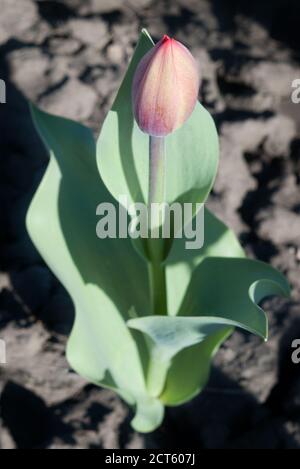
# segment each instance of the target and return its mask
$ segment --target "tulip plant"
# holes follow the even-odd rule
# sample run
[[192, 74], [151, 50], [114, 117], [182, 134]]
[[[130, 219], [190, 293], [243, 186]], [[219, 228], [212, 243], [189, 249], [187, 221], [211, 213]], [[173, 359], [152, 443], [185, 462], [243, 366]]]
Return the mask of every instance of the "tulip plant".
[[[218, 138], [214, 123], [210, 115], [197, 100], [200, 81], [197, 65], [191, 54], [182, 44], [165, 36], [155, 47], [147, 31], [142, 31], [137, 47], [113, 105], [104, 122], [97, 145], [90, 130], [78, 123], [48, 114], [32, 106], [32, 114], [35, 125], [50, 154], [49, 165], [29, 208], [27, 222], [29, 234], [43, 258], [71, 295], [76, 311], [75, 321], [67, 347], [67, 357], [72, 368], [91, 382], [115, 391], [135, 410], [132, 427], [141, 432], [150, 432], [161, 424], [165, 406], [175, 406], [188, 401], [200, 392], [207, 383], [212, 357], [236, 326], [267, 339], [267, 321], [264, 311], [257, 305], [264, 297], [276, 294], [287, 296], [290, 290], [284, 277], [270, 266], [259, 261], [247, 259], [234, 233], [206, 208], [204, 214], [204, 243], [201, 249], [187, 249], [184, 240], [172, 234], [168, 240], [160, 235], [155, 239], [151, 237], [153, 219], [149, 216], [148, 237], [96, 237], [96, 208], [104, 201], [119, 210], [119, 195], [125, 195], [133, 203], [143, 203], [148, 207], [157, 202], [198, 205], [205, 203], [213, 184], [218, 166]], [[130, 222], [131, 214], [122, 206], [123, 214]], [[197, 214], [195, 209], [186, 223], [192, 223]]]

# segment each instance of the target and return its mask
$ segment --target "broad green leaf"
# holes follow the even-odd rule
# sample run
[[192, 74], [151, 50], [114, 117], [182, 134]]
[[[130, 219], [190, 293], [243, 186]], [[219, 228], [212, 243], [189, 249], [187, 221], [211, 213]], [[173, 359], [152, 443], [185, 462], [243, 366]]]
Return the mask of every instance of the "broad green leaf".
[[259, 261], [249, 259], [206, 257], [194, 270], [178, 315], [183, 316], [213, 316], [239, 322], [248, 330], [266, 339], [267, 335], [267, 319], [265, 313], [257, 304], [263, 299], [272, 295], [289, 296], [289, 287], [284, 276], [269, 265]]
[[[222, 258], [206, 257], [194, 270], [183, 300], [178, 312], [180, 316], [194, 317], [211, 316], [238, 322], [246, 329], [266, 339], [267, 335], [267, 319], [265, 313], [258, 305], [261, 300], [272, 295], [289, 296], [289, 287], [284, 276], [270, 266], [258, 261], [240, 258]], [[166, 405], [177, 405], [190, 399], [202, 390], [208, 380], [211, 359], [221, 344], [233, 330], [227, 327], [205, 338], [203, 342], [180, 351], [173, 360], [168, 372], [165, 388], [160, 398]], [[188, 271], [181, 270], [182, 282], [187, 282]]]
[[[98, 142], [97, 153], [97, 162], [102, 179], [113, 196], [118, 199], [120, 195], [127, 195], [129, 202], [147, 202], [148, 193], [149, 165], [149, 136], [143, 133], [138, 127], [133, 116], [131, 102], [131, 83], [136, 66], [145, 53], [153, 47], [153, 42], [147, 33], [143, 31], [131, 63], [112, 108], [105, 119]], [[214, 181], [218, 162], [218, 138], [213, 119], [199, 102], [192, 115], [182, 127], [172, 134], [166, 137], [166, 172], [167, 176], [166, 187], [166, 202], [202, 202], [206, 199]]]
[[[167, 389], [173, 376], [173, 388], [170, 394], [171, 402], [163, 398], [165, 403], [172, 403], [176, 395], [189, 392], [188, 397], [195, 395], [199, 388], [199, 383], [195, 388], [195, 378], [203, 385], [208, 375], [209, 363], [211, 359], [210, 353], [203, 353], [205, 342], [200, 351], [204, 356], [199, 356], [199, 350], [195, 350], [194, 357], [188, 352], [189, 361], [183, 365], [181, 357], [177, 360], [176, 355], [185, 349], [201, 343], [207, 341], [209, 351], [214, 350], [218, 345], [222, 336], [226, 338], [232, 327], [239, 327], [267, 339], [267, 319], [264, 312], [257, 304], [264, 298], [271, 295], [289, 296], [289, 288], [285, 278], [278, 272], [268, 265], [261, 262], [247, 259], [222, 258], [206, 257], [194, 271], [178, 316], [170, 317], [151, 316], [133, 319], [128, 322], [128, 326], [143, 332], [153, 340], [152, 355], [156, 362], [156, 367], [160, 367], [164, 371], [151, 377], [149, 388], [159, 394], [163, 389], [169, 368], [179, 362], [175, 372], [168, 375]], [[192, 369], [191, 380], [185, 379], [183, 384], [180, 377], [183, 368]], [[215, 343], [211, 339], [215, 336]], [[195, 370], [195, 363], [199, 368]], [[204, 363], [205, 357], [208, 363]], [[198, 366], [201, 359], [201, 367]]]
[[72, 367], [80, 374], [92, 382], [115, 389], [125, 399], [131, 404], [135, 405], [138, 413], [133, 422], [140, 431], [149, 431], [159, 425], [163, 413], [161, 404], [147, 395], [144, 376], [144, 367], [147, 363], [147, 350], [143, 341], [138, 341], [127, 327], [126, 322], [130, 317], [130, 310], [139, 311], [143, 316], [148, 314], [149, 296], [146, 264], [134, 249], [129, 239], [98, 239], [96, 235], [96, 206], [102, 202], [115, 202], [100, 179], [96, 164], [96, 152], [92, 133], [80, 124], [47, 114], [33, 107], [32, 113], [35, 124], [50, 153], [50, 160], [48, 168], [31, 204], [27, 217], [27, 227], [33, 241], [43, 258], [66, 288], [73, 300], [76, 310], [75, 323], [67, 346], [67, 357]]
[[171, 363], [163, 391], [160, 397], [161, 402], [169, 406], [176, 406], [188, 401], [199, 394], [207, 384], [210, 372], [212, 358], [218, 350], [221, 345], [230, 335], [234, 330], [231, 328], [226, 328], [213, 334], [200, 343], [182, 350]]
[[146, 317], [132, 319], [128, 321], [129, 327], [140, 331], [148, 335], [154, 343], [157, 350], [157, 353], [162, 361], [170, 361], [177, 353], [186, 348], [201, 342], [211, 335], [227, 327], [239, 327], [252, 332], [254, 331], [248, 328], [246, 324], [221, 317], [206, 316], [192, 317], [187, 317], [179, 316], [175, 317], [165, 316], [150, 316]]
[[204, 208], [204, 243], [202, 249], [186, 249], [186, 238], [178, 238], [174, 239], [171, 251], [165, 262], [167, 279], [168, 305], [168, 309], [169, 315], [177, 315], [193, 273], [195, 268], [204, 258], [213, 256], [216, 257], [236, 257], [241, 258], [245, 257], [244, 252], [232, 230], [214, 216], [208, 209]]
[[[289, 287], [284, 277], [270, 266], [261, 262], [247, 259], [234, 233], [206, 209], [204, 221], [204, 245], [200, 250], [185, 249], [185, 239], [175, 239], [170, 254], [166, 261], [168, 297], [168, 309], [170, 315], [189, 316], [211, 316], [224, 318], [242, 323], [250, 330], [264, 338], [267, 336], [267, 320], [265, 314], [257, 304], [265, 297], [276, 294], [287, 296], [289, 292]], [[223, 331], [217, 332], [206, 338], [200, 343], [187, 348], [180, 351], [172, 361], [167, 377], [166, 385], [160, 398], [166, 405], [177, 405], [190, 399], [201, 391], [208, 381], [211, 360], [221, 344], [234, 329], [226, 327]]]
[[[128, 322], [130, 326], [144, 332], [151, 337], [154, 343], [152, 350], [153, 360], [158, 362], [155, 367], [161, 371], [150, 375], [147, 388], [156, 392], [165, 386], [160, 398], [166, 405], [176, 405], [189, 399], [201, 391], [208, 379], [211, 360], [215, 352], [232, 331], [235, 325], [257, 334], [263, 338], [267, 338], [267, 318], [258, 304], [265, 297], [276, 294], [284, 296], [289, 295], [289, 287], [284, 277], [269, 265], [258, 261], [246, 259], [235, 234], [206, 209], [204, 226], [205, 230], [203, 247], [198, 250], [186, 249], [184, 239], [175, 239], [169, 256], [166, 261], [169, 315], [176, 317], [167, 318], [153, 317], [136, 319]], [[200, 333], [198, 328], [204, 326], [211, 334]], [[164, 366], [156, 358], [166, 356]], [[186, 328], [192, 326], [192, 333], [186, 333]], [[175, 320], [172, 327], [170, 320]], [[167, 370], [167, 379], [165, 384]]]
[[[152, 396], [157, 397], [162, 393], [165, 385], [168, 371], [172, 364], [172, 359], [181, 351], [196, 344], [203, 342], [206, 338], [214, 336], [218, 331], [223, 333], [229, 329], [227, 328], [240, 327], [247, 330], [247, 326], [241, 323], [224, 318], [210, 317], [192, 317], [148, 316], [148, 317], [132, 319], [128, 321], [128, 326], [146, 334], [151, 340], [151, 350], [149, 367], [148, 372], [148, 391]], [[178, 380], [178, 385], [182, 390], [182, 386]], [[206, 358], [210, 361], [210, 355]], [[195, 356], [195, 361], [199, 358]]]

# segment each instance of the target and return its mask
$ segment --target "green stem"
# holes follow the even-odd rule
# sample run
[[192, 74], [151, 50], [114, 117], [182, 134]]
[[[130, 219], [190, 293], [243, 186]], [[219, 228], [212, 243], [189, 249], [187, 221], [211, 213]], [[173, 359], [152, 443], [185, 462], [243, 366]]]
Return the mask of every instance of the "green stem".
[[165, 153], [165, 141], [164, 137], [156, 137], [150, 136], [149, 174], [149, 197], [148, 199], [149, 207], [151, 203], [161, 203], [165, 201], [165, 162], [166, 158]]
[[166, 164], [165, 145], [165, 139], [162, 137], [156, 137], [150, 136], [149, 161], [149, 185], [148, 208], [148, 213], [149, 235], [148, 239], [149, 261], [149, 270], [150, 286], [152, 305], [152, 314], [167, 315], [167, 306], [166, 283], [165, 268], [163, 264], [164, 240], [160, 239], [152, 239], [151, 234], [157, 220], [153, 220], [151, 216], [151, 208], [152, 204], [156, 203], [160, 204], [165, 202], [166, 184], [165, 185], [166, 173], [165, 168]]
[[[148, 240], [147, 238], [149, 262], [148, 266], [151, 297], [151, 307], [153, 315], [168, 315], [167, 306], [166, 273], [163, 262], [164, 258], [164, 241], [162, 238], [154, 239], [150, 236], [157, 227], [158, 220], [151, 218], [151, 206], [154, 202], [160, 204], [166, 201], [166, 169], [165, 142], [164, 138], [150, 136], [149, 161], [149, 184], [148, 207]], [[147, 377], [147, 385], [150, 395], [157, 397], [162, 391], [164, 387], [167, 373], [170, 364], [162, 359], [155, 346], [149, 338], [148, 344], [149, 350], [149, 361]]]
[[167, 306], [166, 283], [165, 266], [158, 262], [150, 261], [148, 266], [149, 272], [150, 287], [152, 307], [152, 313], [160, 315], [167, 315]]

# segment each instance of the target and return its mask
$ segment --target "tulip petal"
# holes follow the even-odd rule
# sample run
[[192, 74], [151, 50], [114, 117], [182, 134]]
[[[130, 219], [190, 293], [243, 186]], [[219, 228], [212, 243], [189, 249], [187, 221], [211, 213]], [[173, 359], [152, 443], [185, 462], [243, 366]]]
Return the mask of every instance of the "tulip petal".
[[197, 101], [200, 79], [195, 60], [186, 47], [177, 41], [165, 35], [156, 45], [156, 46], [145, 55], [138, 66], [134, 77], [132, 91], [133, 103], [133, 107], [135, 118], [141, 130], [150, 135], [160, 137], [165, 136], [180, 127], [190, 116], [195, 106]]

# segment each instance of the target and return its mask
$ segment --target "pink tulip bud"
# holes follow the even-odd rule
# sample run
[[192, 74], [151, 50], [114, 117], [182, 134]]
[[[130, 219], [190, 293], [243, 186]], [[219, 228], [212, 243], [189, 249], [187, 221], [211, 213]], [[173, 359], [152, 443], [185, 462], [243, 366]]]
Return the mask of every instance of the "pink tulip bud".
[[196, 105], [200, 83], [200, 77], [195, 60], [187, 48], [177, 41], [165, 35], [142, 59], [137, 67], [134, 77], [132, 91], [134, 116], [141, 130], [152, 136], [163, 137], [180, 127], [188, 119]]

